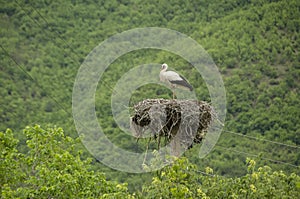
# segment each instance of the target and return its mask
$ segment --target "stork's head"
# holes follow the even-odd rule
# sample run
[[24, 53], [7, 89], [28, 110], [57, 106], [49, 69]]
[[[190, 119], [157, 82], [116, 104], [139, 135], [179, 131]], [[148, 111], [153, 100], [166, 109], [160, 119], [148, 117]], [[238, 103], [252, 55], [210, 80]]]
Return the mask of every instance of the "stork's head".
[[167, 70], [168, 66], [165, 62], [164, 64], [162, 64], [161, 70]]

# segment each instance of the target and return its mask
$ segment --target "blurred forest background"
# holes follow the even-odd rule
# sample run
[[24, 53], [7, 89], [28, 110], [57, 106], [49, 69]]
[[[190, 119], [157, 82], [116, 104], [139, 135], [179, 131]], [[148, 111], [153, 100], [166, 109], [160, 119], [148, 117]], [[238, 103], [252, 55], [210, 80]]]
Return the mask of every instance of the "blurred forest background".
[[[199, 147], [195, 147], [185, 153], [178, 167], [184, 168], [184, 164], [196, 165], [198, 171], [205, 171], [208, 167], [213, 169], [214, 173], [227, 179], [240, 179], [249, 172], [246, 168], [255, 164], [246, 158], [255, 159], [258, 167], [268, 166], [277, 171], [281, 170], [288, 175], [299, 174], [300, 154], [300, 47], [300, 0], [202, 0], [198, 1], [188, 0], [169, 1], [163, 0], [148, 1], [136, 0], [112, 0], [108, 1], [82, 0], [61, 1], [41, 0], [14, 1], [0, 0], [0, 92], [1, 96], [0, 117], [0, 125], [1, 137], [3, 151], [6, 147], [19, 154], [27, 154], [31, 149], [29, 140], [34, 137], [32, 132], [57, 132], [56, 126], [64, 129], [64, 135], [74, 139], [78, 138], [72, 115], [72, 89], [79, 68], [87, 55], [99, 44], [111, 36], [133, 28], [150, 27], [161, 27], [175, 30], [187, 35], [198, 42], [210, 54], [222, 75], [226, 90], [227, 112], [224, 130], [217, 144], [209, 155], [203, 159], [198, 158]], [[135, 143], [135, 138], [127, 135], [117, 126], [112, 116], [110, 104], [114, 86], [125, 72], [138, 65], [148, 63], [166, 63], [186, 77], [193, 86], [199, 100], [211, 101], [204, 81], [192, 66], [179, 56], [162, 50], [146, 49], [128, 53], [111, 64], [98, 85], [96, 96], [96, 113], [103, 130], [113, 143], [125, 149], [140, 152], [145, 150], [145, 143]], [[134, 197], [125, 191], [127, 186], [130, 193], [143, 191], [144, 197], [156, 195], [153, 191], [161, 187], [153, 176], [175, 175], [169, 170], [162, 173], [129, 174], [113, 170], [104, 166], [93, 158], [80, 143], [76, 142], [72, 151], [81, 151], [79, 159], [91, 158], [87, 163], [90, 167], [86, 172], [105, 172], [105, 179], [128, 185], [119, 184], [117, 192], [122, 192], [129, 197]], [[172, 98], [172, 92], [164, 87], [156, 85], [146, 85], [135, 91], [130, 102], [131, 106], [141, 100], [148, 98]], [[8, 187], [15, 179], [5, 179], [1, 185], [2, 192], [13, 195], [14, 186]], [[210, 192], [202, 189], [203, 193], [196, 189], [194, 197], [203, 197]], [[8, 163], [2, 162], [1, 175], [5, 175]], [[143, 184], [152, 182], [152, 188], [142, 189]], [[211, 178], [210, 170], [204, 176]], [[191, 179], [190, 184], [197, 183], [196, 179]], [[22, 156], [28, 163], [29, 159]], [[2, 158], [8, 155], [3, 153]], [[208, 188], [213, 186], [208, 183]]]

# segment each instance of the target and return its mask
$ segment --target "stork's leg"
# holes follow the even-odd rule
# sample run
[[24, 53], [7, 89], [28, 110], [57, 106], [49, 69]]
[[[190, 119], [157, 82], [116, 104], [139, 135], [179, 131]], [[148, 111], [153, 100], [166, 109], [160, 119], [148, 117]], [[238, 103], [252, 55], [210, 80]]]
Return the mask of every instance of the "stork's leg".
[[172, 84], [171, 87], [173, 99], [175, 99], [176, 95], [175, 94], [175, 88]]

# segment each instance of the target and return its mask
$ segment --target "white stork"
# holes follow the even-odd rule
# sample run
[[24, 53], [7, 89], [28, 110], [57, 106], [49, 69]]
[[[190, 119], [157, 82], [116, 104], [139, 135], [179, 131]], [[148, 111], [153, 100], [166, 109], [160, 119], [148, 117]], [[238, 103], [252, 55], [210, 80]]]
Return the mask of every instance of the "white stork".
[[191, 92], [193, 89], [193, 88], [186, 79], [177, 73], [173, 71], [167, 71], [168, 66], [165, 62], [162, 66], [160, 73], [160, 81], [168, 83], [171, 86], [173, 94], [173, 100], [175, 96], [173, 88], [179, 87], [185, 89], [189, 89]]

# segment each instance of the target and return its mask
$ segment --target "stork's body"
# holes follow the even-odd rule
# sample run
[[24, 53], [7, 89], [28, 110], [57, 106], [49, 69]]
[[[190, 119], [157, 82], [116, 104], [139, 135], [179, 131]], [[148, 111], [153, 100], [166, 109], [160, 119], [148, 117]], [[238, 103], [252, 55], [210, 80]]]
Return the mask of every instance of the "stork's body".
[[193, 88], [184, 77], [183, 77], [177, 73], [173, 71], [167, 71], [168, 65], [164, 63], [163, 65], [162, 63], [162, 68], [160, 72], [160, 81], [168, 83], [171, 87], [173, 92], [173, 100], [175, 95], [174, 92], [174, 88], [179, 87], [185, 89], [189, 89], [191, 92], [193, 89]]

